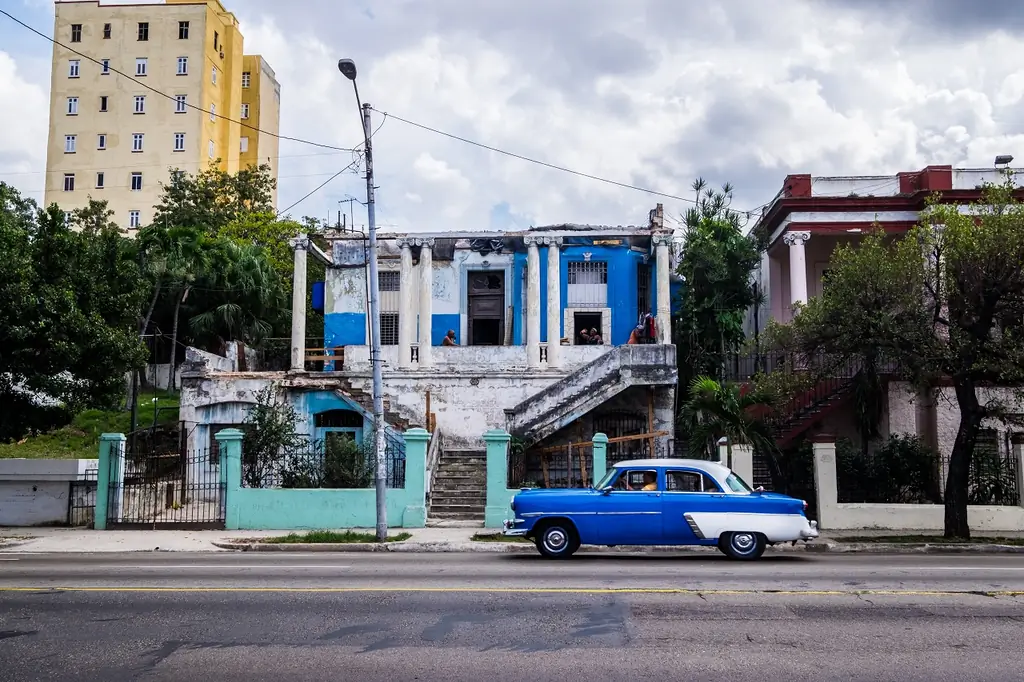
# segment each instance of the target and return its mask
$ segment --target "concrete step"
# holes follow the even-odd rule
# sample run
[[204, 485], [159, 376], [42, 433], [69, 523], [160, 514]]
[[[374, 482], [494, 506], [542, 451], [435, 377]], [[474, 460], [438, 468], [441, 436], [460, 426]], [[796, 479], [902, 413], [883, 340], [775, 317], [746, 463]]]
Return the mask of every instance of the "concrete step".
[[[469, 513], [461, 512], [435, 511], [432, 508], [428, 513], [428, 517], [433, 520], [435, 524], [438, 522], [446, 522], [457, 521], [478, 523], [482, 524], [484, 513], [483, 509]], [[431, 525], [430, 520], [427, 525]]]
[[455, 482], [474, 481], [486, 481], [486, 472], [477, 470], [456, 470], [454, 471], [441, 469], [437, 471], [434, 477], [434, 481], [447, 480]]
[[439, 528], [483, 528], [483, 521], [478, 519], [470, 520], [465, 520], [438, 518], [439, 519], [428, 518], [426, 522], [426, 527]]
[[486, 494], [441, 493], [432, 492], [430, 499], [431, 506], [450, 505], [461, 505], [486, 506]]
[[486, 460], [486, 451], [478, 450], [444, 450], [442, 453], [442, 460], [446, 458], [459, 459], [475, 459]]
[[431, 515], [444, 514], [462, 514], [483, 515], [485, 509], [485, 505], [432, 504], [430, 506], [430, 511]]

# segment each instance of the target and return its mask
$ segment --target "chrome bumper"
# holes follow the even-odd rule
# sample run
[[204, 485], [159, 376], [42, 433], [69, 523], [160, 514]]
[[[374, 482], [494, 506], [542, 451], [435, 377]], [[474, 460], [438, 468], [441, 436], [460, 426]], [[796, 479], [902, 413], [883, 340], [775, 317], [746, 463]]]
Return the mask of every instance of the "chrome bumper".
[[514, 520], [503, 520], [503, 535], [513, 537], [518, 537], [525, 536], [528, 531], [524, 528], [514, 528], [519, 521], [512, 519]]
[[805, 541], [815, 539], [819, 537], [819, 533], [816, 521], [808, 521], [808, 529], [801, 531], [801, 539]]

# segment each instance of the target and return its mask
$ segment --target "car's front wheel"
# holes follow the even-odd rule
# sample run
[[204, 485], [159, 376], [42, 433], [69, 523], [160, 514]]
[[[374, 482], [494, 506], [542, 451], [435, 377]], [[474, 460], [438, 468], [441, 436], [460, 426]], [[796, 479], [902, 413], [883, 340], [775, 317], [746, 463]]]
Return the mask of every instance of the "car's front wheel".
[[730, 558], [736, 560], [754, 560], [760, 558], [764, 552], [767, 544], [765, 536], [759, 533], [747, 532], [730, 532], [721, 534], [719, 541], [719, 549]]
[[553, 522], [544, 526], [536, 537], [536, 545], [540, 554], [547, 558], [566, 558], [572, 555], [579, 547], [579, 542], [575, 530], [570, 524], [559, 522]]

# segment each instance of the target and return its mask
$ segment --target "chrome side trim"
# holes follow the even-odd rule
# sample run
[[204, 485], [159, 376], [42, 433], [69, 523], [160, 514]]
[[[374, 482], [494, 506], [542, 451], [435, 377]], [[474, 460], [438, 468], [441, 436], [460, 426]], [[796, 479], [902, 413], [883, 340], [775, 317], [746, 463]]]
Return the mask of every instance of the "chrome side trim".
[[661, 511], [618, 512], [575, 511], [567, 511], [563, 512], [537, 512], [521, 513], [521, 517], [538, 517], [548, 515], [566, 516], [597, 515], [661, 515]]
[[705, 536], [690, 514], [686, 513], [688, 514], [684, 514], [684, 518], [692, 531], [698, 539], [706, 539]]

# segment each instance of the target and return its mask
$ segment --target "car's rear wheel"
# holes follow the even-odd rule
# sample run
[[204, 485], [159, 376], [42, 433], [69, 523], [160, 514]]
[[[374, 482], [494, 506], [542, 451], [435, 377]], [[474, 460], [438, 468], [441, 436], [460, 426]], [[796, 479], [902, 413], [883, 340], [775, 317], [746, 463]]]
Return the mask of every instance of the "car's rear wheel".
[[579, 548], [580, 544], [575, 528], [570, 523], [562, 521], [553, 521], [544, 525], [536, 535], [536, 545], [539, 552], [546, 558], [566, 558], [570, 556]]
[[767, 544], [765, 536], [759, 533], [741, 531], [724, 533], [719, 537], [719, 549], [730, 558], [736, 560], [754, 560], [760, 558], [764, 552]]

